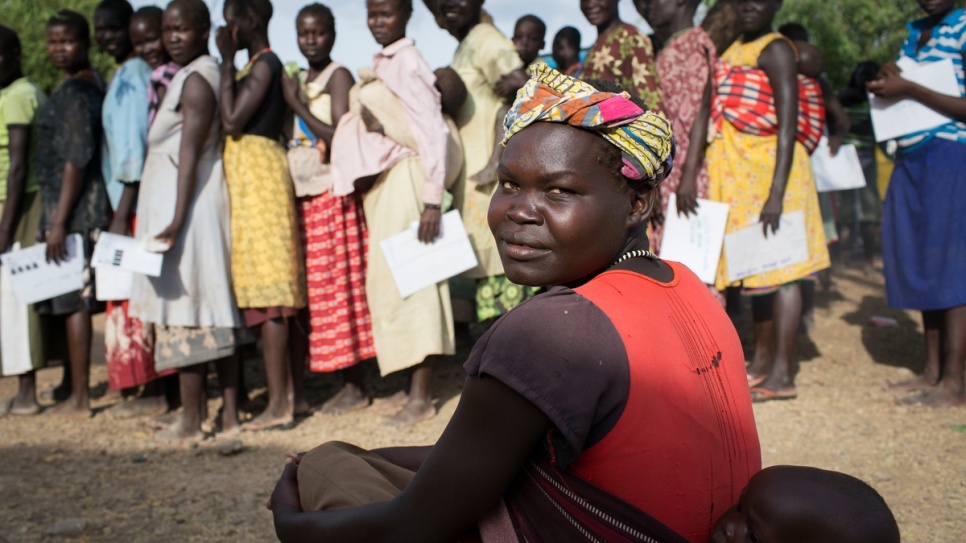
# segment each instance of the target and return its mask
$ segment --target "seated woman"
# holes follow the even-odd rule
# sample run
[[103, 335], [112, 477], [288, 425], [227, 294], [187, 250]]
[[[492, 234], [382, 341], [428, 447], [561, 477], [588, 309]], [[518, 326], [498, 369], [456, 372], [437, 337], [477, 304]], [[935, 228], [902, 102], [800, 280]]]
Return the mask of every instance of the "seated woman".
[[[705, 286], [683, 266], [654, 258], [644, 234], [651, 192], [666, 175], [674, 158], [669, 121], [634, 102], [615, 85], [614, 93], [571, 78], [544, 65], [535, 68], [507, 118], [506, 148], [488, 220], [510, 281], [549, 289], [499, 319], [476, 345], [465, 366], [468, 375], [456, 413], [436, 445], [363, 451], [344, 444], [327, 444], [289, 462], [270, 500], [280, 541], [454, 541], [462, 535], [484, 541], [571, 541], [587, 532], [615, 541], [709, 541], [715, 517], [736, 501], [741, 489], [760, 467], [760, 450], [744, 374], [742, 348], [733, 326]], [[323, 490], [316, 483], [323, 478], [330, 481]]]

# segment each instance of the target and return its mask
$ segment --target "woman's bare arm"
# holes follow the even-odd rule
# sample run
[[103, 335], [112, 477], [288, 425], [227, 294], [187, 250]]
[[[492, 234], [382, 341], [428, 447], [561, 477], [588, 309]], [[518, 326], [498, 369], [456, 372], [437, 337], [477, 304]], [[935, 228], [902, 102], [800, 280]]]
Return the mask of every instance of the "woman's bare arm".
[[156, 237], [172, 246], [176, 243], [187, 218], [196, 185], [197, 167], [207, 135], [213, 120], [216, 101], [213, 89], [200, 74], [190, 74], [185, 83], [181, 100], [181, 109], [184, 121], [178, 164], [177, 195], [174, 216], [170, 225]]
[[226, 135], [240, 135], [261, 105], [268, 93], [273, 82], [271, 70], [267, 63], [256, 61], [252, 67], [250, 72], [236, 92], [235, 85], [235, 68], [231, 62], [224, 62], [221, 66], [221, 101], [220, 108], [222, 127]]
[[772, 233], [777, 232], [783, 205], [783, 199], [791, 170], [797, 133], [798, 101], [797, 65], [792, 47], [786, 40], [775, 40], [764, 49], [758, 60], [759, 66], [767, 75], [773, 91], [778, 121], [778, 131], [775, 169], [768, 199], [764, 205], [761, 214], [761, 220], [766, 236], [770, 225]]
[[695, 120], [689, 132], [689, 146], [683, 167], [681, 180], [676, 192], [677, 212], [687, 216], [692, 213], [696, 214], [698, 206], [697, 199], [697, 176], [705, 160], [711, 112], [712, 98], [714, 90], [714, 68], [709, 50], [706, 54], [708, 71], [706, 84]]
[[5, 201], [0, 219], [0, 253], [6, 252], [12, 244], [12, 236], [20, 217], [20, 212], [29, 169], [29, 145], [31, 130], [31, 125], [8, 125], [8, 142], [9, 164], [6, 182], [7, 188]]
[[349, 91], [355, 82], [351, 74], [346, 68], [340, 68], [333, 73], [325, 91], [331, 96], [332, 125], [327, 125], [313, 115], [307, 106], [298, 97], [299, 86], [297, 76], [282, 75], [283, 93], [287, 104], [294, 114], [302, 118], [315, 137], [320, 138], [330, 149], [333, 135], [341, 117], [349, 111]]
[[545, 436], [550, 424], [549, 419], [534, 405], [498, 380], [486, 376], [467, 380], [459, 405], [441, 438], [429, 453], [410, 485], [393, 501], [338, 511], [304, 513], [300, 511], [295, 466], [287, 465], [272, 497], [272, 504], [277, 535], [283, 543], [333, 541], [341, 543], [360, 542], [426, 542], [455, 540], [495, 505], [521, 471], [534, 448]]

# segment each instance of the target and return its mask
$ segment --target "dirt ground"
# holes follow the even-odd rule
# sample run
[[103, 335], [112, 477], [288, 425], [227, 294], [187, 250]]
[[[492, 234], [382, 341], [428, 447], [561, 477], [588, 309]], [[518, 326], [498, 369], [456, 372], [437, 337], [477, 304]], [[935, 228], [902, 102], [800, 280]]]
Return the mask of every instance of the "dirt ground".
[[[228, 440], [216, 438], [193, 448], [157, 442], [143, 420], [114, 420], [100, 412], [111, 403], [101, 399], [94, 402], [98, 412], [90, 421], [69, 421], [43, 415], [27, 418], [6, 416], [0, 420], [0, 543], [47, 541], [107, 542], [224, 541], [255, 542], [275, 540], [271, 517], [264, 506], [280, 471], [285, 451], [305, 450], [325, 440], [346, 440], [369, 448], [394, 444], [430, 444], [438, 437], [458, 402], [462, 378], [460, 356], [436, 360], [439, 416], [410, 430], [387, 428], [380, 423], [392, 411], [378, 400], [371, 408], [335, 418], [310, 417], [291, 431], [244, 434], [242, 453], [224, 457], [216, 450]], [[839, 293], [819, 293], [815, 327], [809, 338], [802, 335], [799, 349], [804, 361], [798, 383], [800, 398], [794, 401], [755, 405], [764, 463], [810, 465], [852, 473], [876, 486], [893, 508], [907, 543], [966, 540], [966, 408], [934, 410], [896, 405], [895, 400], [903, 395], [883, 390], [886, 383], [906, 378], [919, 369], [924, 354], [918, 313], [893, 311], [885, 305], [881, 276], [864, 276], [854, 269], [841, 268], [834, 274]], [[308, 383], [310, 399], [316, 406], [334, 393], [339, 381], [329, 376], [312, 376]], [[254, 361], [248, 363], [253, 403], [264, 403], [264, 389]], [[60, 367], [40, 371], [40, 390], [50, 389], [60, 380]], [[378, 383], [375, 394], [384, 398], [402, 386], [401, 378]], [[104, 364], [94, 366], [92, 383], [99, 394], [107, 387]], [[871, 316], [896, 318], [899, 327], [881, 328], [868, 324]], [[16, 379], [0, 379], [0, 397], [7, 398], [16, 390]], [[741, 331], [749, 332], [749, 310], [737, 322]], [[217, 401], [210, 402], [210, 413], [216, 413]]]

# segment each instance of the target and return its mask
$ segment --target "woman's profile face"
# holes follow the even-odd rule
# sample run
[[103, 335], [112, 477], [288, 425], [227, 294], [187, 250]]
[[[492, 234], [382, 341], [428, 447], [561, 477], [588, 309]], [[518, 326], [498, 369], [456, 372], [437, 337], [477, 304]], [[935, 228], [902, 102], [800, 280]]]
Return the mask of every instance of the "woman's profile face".
[[72, 72], [87, 62], [89, 42], [78, 35], [77, 30], [67, 25], [55, 24], [46, 28], [46, 52], [56, 68], [63, 71]]
[[629, 229], [640, 222], [640, 216], [633, 214], [637, 200], [635, 192], [618, 180], [604, 140], [597, 135], [563, 124], [538, 122], [526, 128], [509, 140], [499, 168], [499, 184], [489, 207], [488, 222], [495, 239], [507, 277], [515, 283], [531, 286], [544, 286], [566, 284], [585, 277], [605, 267], [618, 257], [626, 241]]
[[326, 61], [330, 57], [335, 39], [335, 30], [323, 18], [311, 13], [307, 13], [298, 18], [296, 23], [297, 39], [300, 51], [310, 63], [317, 63]]
[[173, 61], [182, 65], [187, 65], [204, 51], [207, 45], [209, 32], [207, 28], [199, 28], [190, 15], [182, 6], [176, 4], [170, 6], [165, 10], [162, 25], [162, 31], [164, 46]]

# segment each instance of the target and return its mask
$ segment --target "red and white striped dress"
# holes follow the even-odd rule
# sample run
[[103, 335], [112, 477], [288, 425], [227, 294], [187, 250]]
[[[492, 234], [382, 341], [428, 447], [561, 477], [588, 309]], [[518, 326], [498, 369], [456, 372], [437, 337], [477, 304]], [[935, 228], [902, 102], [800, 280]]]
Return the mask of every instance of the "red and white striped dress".
[[[365, 291], [365, 279], [367, 247], [367, 230], [361, 201], [355, 193], [340, 198], [327, 191], [319, 195], [299, 198], [299, 223], [305, 258], [309, 316], [309, 369], [314, 372], [332, 372], [352, 366], [365, 359], [376, 357], [370, 316]], [[329, 78], [340, 65], [333, 63], [312, 82], [306, 82], [302, 71], [303, 96], [321, 122], [332, 124], [327, 106], [332, 100], [325, 91]]]

